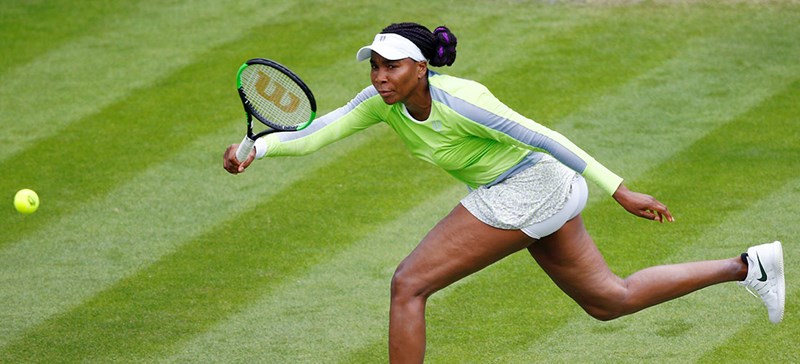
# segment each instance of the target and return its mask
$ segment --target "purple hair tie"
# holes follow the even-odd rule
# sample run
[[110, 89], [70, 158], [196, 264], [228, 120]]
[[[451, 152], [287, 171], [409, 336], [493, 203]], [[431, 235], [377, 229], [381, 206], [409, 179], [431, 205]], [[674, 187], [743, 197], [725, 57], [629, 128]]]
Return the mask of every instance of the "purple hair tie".
[[434, 31], [440, 31], [441, 29], [445, 41], [448, 45], [450, 41], [447, 33], [447, 29], [443, 27], [439, 27]]

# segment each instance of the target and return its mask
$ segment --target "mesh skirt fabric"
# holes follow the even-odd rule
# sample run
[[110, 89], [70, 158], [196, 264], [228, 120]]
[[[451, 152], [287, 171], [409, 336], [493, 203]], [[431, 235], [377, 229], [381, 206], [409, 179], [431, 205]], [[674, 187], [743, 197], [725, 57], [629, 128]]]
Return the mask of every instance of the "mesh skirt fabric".
[[499, 183], [489, 187], [482, 186], [470, 192], [466, 197], [461, 200], [461, 204], [477, 218], [483, 222], [496, 228], [511, 230], [516, 230], [542, 222], [561, 210], [570, 194], [571, 182], [579, 175], [550, 156], [545, 156], [536, 164], [514, 175]]

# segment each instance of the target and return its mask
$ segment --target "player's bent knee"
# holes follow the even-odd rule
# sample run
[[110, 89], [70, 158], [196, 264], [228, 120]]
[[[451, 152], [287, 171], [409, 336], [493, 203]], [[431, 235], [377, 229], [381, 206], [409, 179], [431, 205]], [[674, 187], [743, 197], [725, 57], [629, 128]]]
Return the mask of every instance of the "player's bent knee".
[[583, 310], [592, 317], [600, 321], [610, 321], [625, 315], [621, 311], [611, 310], [591, 305], [582, 305]]
[[587, 314], [596, 319], [602, 321], [610, 321], [626, 315], [636, 311], [629, 301], [627, 295], [617, 296], [619, 295], [610, 295], [608, 296], [596, 296], [591, 299], [587, 299], [582, 301], [576, 301], [583, 309]]
[[413, 274], [404, 270], [402, 264], [397, 269], [394, 274], [391, 281], [391, 296], [392, 300], [409, 300], [419, 298], [425, 299], [433, 292], [429, 292], [428, 288], [424, 282]]
[[614, 290], [609, 290], [607, 295], [597, 295], [587, 298], [587, 297], [576, 299], [576, 303], [590, 316], [600, 321], [610, 321], [630, 313], [630, 309], [625, 295], [613, 295], [609, 294]]
[[601, 288], [587, 293], [570, 295], [575, 301], [587, 314], [596, 319], [602, 321], [609, 321], [626, 315], [635, 311], [635, 307], [631, 301], [630, 291], [628, 290], [627, 283], [623, 280], [611, 279], [610, 281], [619, 283], [602, 285], [596, 285]]

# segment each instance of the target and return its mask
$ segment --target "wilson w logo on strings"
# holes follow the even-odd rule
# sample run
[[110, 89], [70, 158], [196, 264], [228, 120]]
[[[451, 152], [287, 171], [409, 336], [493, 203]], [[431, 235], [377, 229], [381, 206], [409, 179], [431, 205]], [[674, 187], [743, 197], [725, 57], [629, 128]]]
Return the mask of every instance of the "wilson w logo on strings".
[[272, 78], [267, 74], [261, 71], [258, 71], [255, 87], [257, 93], [265, 99], [271, 102], [281, 110], [287, 113], [291, 113], [297, 110], [301, 100], [298, 96], [288, 92], [284, 86], [277, 82], [273, 82]]

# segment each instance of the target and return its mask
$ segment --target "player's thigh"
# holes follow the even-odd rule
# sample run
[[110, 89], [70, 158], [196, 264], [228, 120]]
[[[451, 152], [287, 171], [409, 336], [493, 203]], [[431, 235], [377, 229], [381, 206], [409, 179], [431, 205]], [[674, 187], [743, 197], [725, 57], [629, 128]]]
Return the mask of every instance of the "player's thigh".
[[543, 238], [530, 246], [528, 250], [540, 266], [563, 291], [581, 304], [597, 300], [603, 300], [625, 294], [623, 280], [613, 273], [609, 268], [605, 260], [583, 225], [581, 217], [579, 216], [567, 222], [561, 229], [553, 234]]
[[517, 251], [524, 249], [535, 241], [518, 230], [505, 230], [492, 227], [475, 218], [469, 211], [459, 204], [426, 235], [418, 245], [401, 263], [398, 267], [393, 280], [393, 285], [412, 290], [415, 295], [428, 295]]

